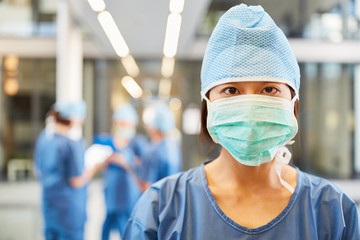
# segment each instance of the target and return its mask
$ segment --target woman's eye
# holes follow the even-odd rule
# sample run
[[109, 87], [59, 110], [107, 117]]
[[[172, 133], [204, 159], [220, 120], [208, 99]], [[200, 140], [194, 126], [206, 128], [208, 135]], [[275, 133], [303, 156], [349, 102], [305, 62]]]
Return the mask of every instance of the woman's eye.
[[278, 90], [274, 87], [265, 87], [263, 90], [264, 93], [269, 94], [275, 94]]
[[230, 88], [226, 88], [225, 91], [226, 94], [236, 94], [240, 92], [235, 88], [233, 87], [228, 87]]

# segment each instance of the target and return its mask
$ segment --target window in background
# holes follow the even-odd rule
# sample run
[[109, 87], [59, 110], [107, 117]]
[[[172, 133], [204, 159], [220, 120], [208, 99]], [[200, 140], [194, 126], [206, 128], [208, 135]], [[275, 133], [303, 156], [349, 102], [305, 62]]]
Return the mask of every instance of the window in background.
[[56, 64], [54, 59], [21, 59], [20, 57], [18, 67], [18, 74], [17, 78], [19, 86], [18, 92], [12, 95], [2, 94], [2, 101], [1, 112], [2, 116], [0, 129], [2, 137], [2, 156], [3, 162], [0, 167], [2, 172], [6, 172], [6, 168], [10, 159], [32, 159], [33, 149], [35, 141], [37, 136], [44, 126], [45, 115], [55, 100], [55, 70]]
[[57, 0], [4, 0], [0, 2], [0, 36], [18, 36], [22, 37], [41, 36], [55, 36], [56, 32], [56, 22]]
[[22, 1], [20, 2], [7, 0], [3, 0], [0, 4], [0, 36], [27, 36], [31, 35], [32, 29], [32, 11], [30, 1]]
[[305, 170], [329, 178], [350, 178], [354, 176], [354, 156], [353, 152], [354, 132], [353, 84], [354, 65], [350, 64], [330, 63], [301, 63], [302, 76], [300, 92], [300, 109], [299, 113], [300, 127], [300, 135], [296, 140], [298, 143], [296, 147], [301, 147], [301, 154], [297, 152], [294, 157], [296, 164]]
[[277, 24], [284, 32], [287, 37], [292, 38], [303, 38], [338, 42], [347, 39], [359, 39], [360, 35], [359, 18], [360, 12], [356, 12], [356, 4], [354, 0], [345, 1], [325, 0], [314, 1], [304, 0], [291, 0], [287, 1], [277, 0], [270, 1], [262, 0], [252, 0], [232, 1], [212, 0], [209, 7], [209, 10], [198, 31], [199, 36], [209, 37], [218, 20], [224, 12], [233, 6], [242, 3], [249, 5], [261, 5], [272, 17]]

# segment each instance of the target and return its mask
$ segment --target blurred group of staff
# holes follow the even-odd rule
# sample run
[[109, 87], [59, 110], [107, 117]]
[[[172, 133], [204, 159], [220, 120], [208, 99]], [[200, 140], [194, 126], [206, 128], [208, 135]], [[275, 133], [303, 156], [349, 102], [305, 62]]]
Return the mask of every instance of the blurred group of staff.
[[120, 105], [113, 113], [112, 132], [95, 135], [89, 148], [82, 136], [82, 127], [86, 113], [86, 103], [82, 101], [58, 101], [53, 106], [46, 117], [46, 127], [39, 135], [35, 146], [34, 157], [37, 176], [42, 186], [42, 202], [44, 222], [44, 234], [46, 239], [83, 239], [86, 219], [86, 204], [87, 196], [86, 189], [89, 182], [98, 171], [102, 170], [103, 175], [106, 215], [102, 229], [102, 240], [108, 240], [111, 231], [118, 231], [123, 236], [126, 224], [135, 204], [143, 192], [153, 183], [163, 178], [181, 171], [182, 163], [179, 138], [170, 137], [175, 128], [175, 119], [167, 104], [162, 102], [155, 102], [149, 109], [151, 113], [145, 121], [146, 134], [142, 134], [137, 131], [139, 122], [139, 118], [136, 109], [129, 103]]

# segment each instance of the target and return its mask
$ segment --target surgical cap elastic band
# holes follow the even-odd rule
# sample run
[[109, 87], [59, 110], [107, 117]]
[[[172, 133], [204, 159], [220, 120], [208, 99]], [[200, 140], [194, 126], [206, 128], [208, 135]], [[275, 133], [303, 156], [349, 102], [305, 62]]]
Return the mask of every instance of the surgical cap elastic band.
[[295, 86], [292, 82], [290, 82], [287, 80], [279, 78], [269, 77], [263, 76], [265, 77], [250, 77], [232, 78], [228, 78], [219, 80], [208, 85], [202, 92], [205, 94], [212, 88], [219, 85], [234, 82], [274, 82], [283, 83], [289, 85], [294, 91], [297, 96], [298, 94], [298, 92]]

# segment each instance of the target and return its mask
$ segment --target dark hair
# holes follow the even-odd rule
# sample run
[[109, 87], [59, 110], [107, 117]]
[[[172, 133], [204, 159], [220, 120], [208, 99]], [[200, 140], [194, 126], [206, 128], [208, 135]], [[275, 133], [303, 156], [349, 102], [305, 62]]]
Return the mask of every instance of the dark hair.
[[58, 123], [63, 124], [63, 125], [67, 125], [67, 126], [71, 124], [71, 121], [68, 119], [62, 118], [59, 112], [56, 111], [52, 109], [53, 110], [51, 110], [47, 113], [47, 117], [52, 115], [54, 118], [57, 124]]
[[[201, 126], [200, 130], [199, 139], [201, 150], [204, 149], [206, 152], [203, 153], [208, 154], [216, 147], [216, 144], [212, 139], [207, 129], [207, 117], [208, 113], [207, 108], [207, 104], [205, 100], [203, 98], [201, 106]], [[299, 106], [299, 102], [297, 99], [295, 102], [294, 108], [294, 112], [296, 119], [298, 116]], [[295, 92], [291, 87], [290, 89], [292, 99], [295, 95]], [[209, 91], [205, 96], [209, 97]]]

